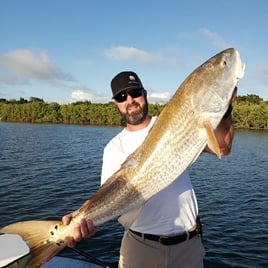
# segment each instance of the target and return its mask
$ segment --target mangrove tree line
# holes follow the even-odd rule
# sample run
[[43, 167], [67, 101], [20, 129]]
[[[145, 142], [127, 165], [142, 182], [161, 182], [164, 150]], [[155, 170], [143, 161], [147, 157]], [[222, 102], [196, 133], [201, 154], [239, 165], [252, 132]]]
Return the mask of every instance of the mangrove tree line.
[[[75, 124], [102, 125], [114, 125], [118, 126], [123, 124], [121, 117], [116, 107], [113, 102], [103, 104], [99, 103], [92, 103], [89, 101], [79, 102], [68, 104], [46, 103], [43, 99], [32, 97], [28, 100], [21, 98], [18, 100], [12, 100], [0, 99], [0, 121], [5, 122], [16, 122], [39, 123], [52, 123]], [[236, 128], [258, 129], [268, 129], [268, 101], [265, 101], [257, 95], [252, 94], [245, 96], [238, 96], [233, 106], [233, 115], [234, 123]], [[159, 115], [165, 105], [161, 104], [149, 104], [149, 111], [151, 115]]]

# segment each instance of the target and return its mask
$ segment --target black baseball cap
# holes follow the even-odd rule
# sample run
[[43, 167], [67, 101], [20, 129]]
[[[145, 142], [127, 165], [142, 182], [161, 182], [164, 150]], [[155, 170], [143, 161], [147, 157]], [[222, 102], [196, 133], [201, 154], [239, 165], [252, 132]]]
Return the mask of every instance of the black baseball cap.
[[114, 77], [111, 82], [111, 87], [113, 95], [113, 97], [122, 92], [125, 91], [133, 89], [143, 89], [143, 86], [141, 81], [136, 73], [131, 71], [124, 71], [122, 72], [121, 72]]

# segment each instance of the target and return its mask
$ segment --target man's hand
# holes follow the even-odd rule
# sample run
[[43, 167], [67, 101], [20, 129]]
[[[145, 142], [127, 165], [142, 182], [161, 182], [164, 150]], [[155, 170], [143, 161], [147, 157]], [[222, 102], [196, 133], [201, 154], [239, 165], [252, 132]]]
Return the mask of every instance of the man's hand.
[[[217, 139], [221, 151], [221, 155], [224, 156], [230, 154], [232, 146], [232, 142], [234, 135], [234, 128], [232, 119], [231, 112], [230, 113], [222, 119], [215, 131], [215, 135]], [[231, 99], [231, 103], [234, 102], [237, 96], [237, 90], [238, 90], [237, 86], [235, 86]], [[215, 154], [207, 145], [204, 150], [204, 152]]]
[[[96, 228], [90, 220], [82, 219], [80, 222], [80, 223], [75, 224], [75, 225], [73, 229], [72, 236], [68, 237], [67, 240], [67, 246], [70, 247], [74, 247], [76, 243], [80, 241], [85, 238], [87, 238], [94, 235], [96, 231]], [[62, 221], [64, 225], [68, 225], [71, 221], [72, 218], [78, 214], [78, 210], [76, 211], [75, 211], [62, 217]]]

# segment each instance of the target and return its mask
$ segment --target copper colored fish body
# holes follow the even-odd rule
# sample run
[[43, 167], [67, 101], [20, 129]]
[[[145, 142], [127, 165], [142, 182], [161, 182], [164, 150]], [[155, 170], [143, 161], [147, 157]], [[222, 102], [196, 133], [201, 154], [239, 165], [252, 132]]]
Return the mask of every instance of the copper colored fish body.
[[19, 233], [30, 247], [32, 256], [29, 267], [39, 267], [54, 256], [66, 246], [65, 238], [71, 235], [74, 224], [84, 218], [91, 219], [95, 225], [99, 225], [144, 204], [148, 199], [166, 187], [185, 171], [197, 158], [207, 145], [221, 158], [221, 152], [214, 134], [215, 129], [221, 120], [229, 105], [235, 87], [238, 81], [243, 77], [245, 65], [241, 61], [240, 56], [237, 50], [230, 48], [219, 53], [207, 61], [190, 74], [180, 86], [160, 115], [143, 143], [134, 153], [130, 155], [119, 170], [105, 182], [99, 190], [80, 208], [79, 213], [68, 226], [62, 225], [61, 221], [28, 221], [14, 223], [0, 229], [0, 233]]

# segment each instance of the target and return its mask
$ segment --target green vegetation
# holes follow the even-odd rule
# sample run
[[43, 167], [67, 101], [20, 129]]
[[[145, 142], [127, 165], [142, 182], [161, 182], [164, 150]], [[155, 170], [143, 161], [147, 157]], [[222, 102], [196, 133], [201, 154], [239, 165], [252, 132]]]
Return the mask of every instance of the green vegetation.
[[[0, 121], [5, 122], [51, 123], [76, 124], [101, 125], [114, 125], [118, 126], [123, 124], [121, 117], [113, 102], [111, 102], [104, 104], [98, 104], [87, 101], [61, 105], [57, 103], [46, 103], [41, 98], [32, 97], [28, 100], [21, 98], [18, 100], [12, 100], [0, 99]], [[265, 101], [257, 95], [252, 94], [245, 96], [238, 96], [236, 102], [232, 105], [234, 106], [233, 113], [234, 123], [236, 128], [256, 129], [268, 129], [268, 101]], [[165, 105], [158, 104], [149, 104], [149, 111], [151, 115], [159, 115]]]
[[233, 114], [234, 122], [236, 128], [255, 129], [268, 129], [268, 101], [265, 101], [257, 95], [251, 94], [252, 95], [242, 96], [238, 96], [236, 101], [234, 104]]
[[[10, 100], [0, 99], [0, 121], [5, 122], [16, 122], [39, 123], [53, 123], [76, 124], [101, 125], [114, 125], [118, 126], [123, 124], [121, 117], [116, 107], [113, 102], [111, 102], [104, 104], [95, 104], [87, 101], [85, 102], [75, 102], [77, 103], [59, 105], [58, 103], [45, 103], [42, 99], [31, 97], [29, 101], [22, 98], [19, 100]], [[163, 105], [157, 105], [149, 104], [149, 110], [151, 115], [158, 115], [164, 107]]]

